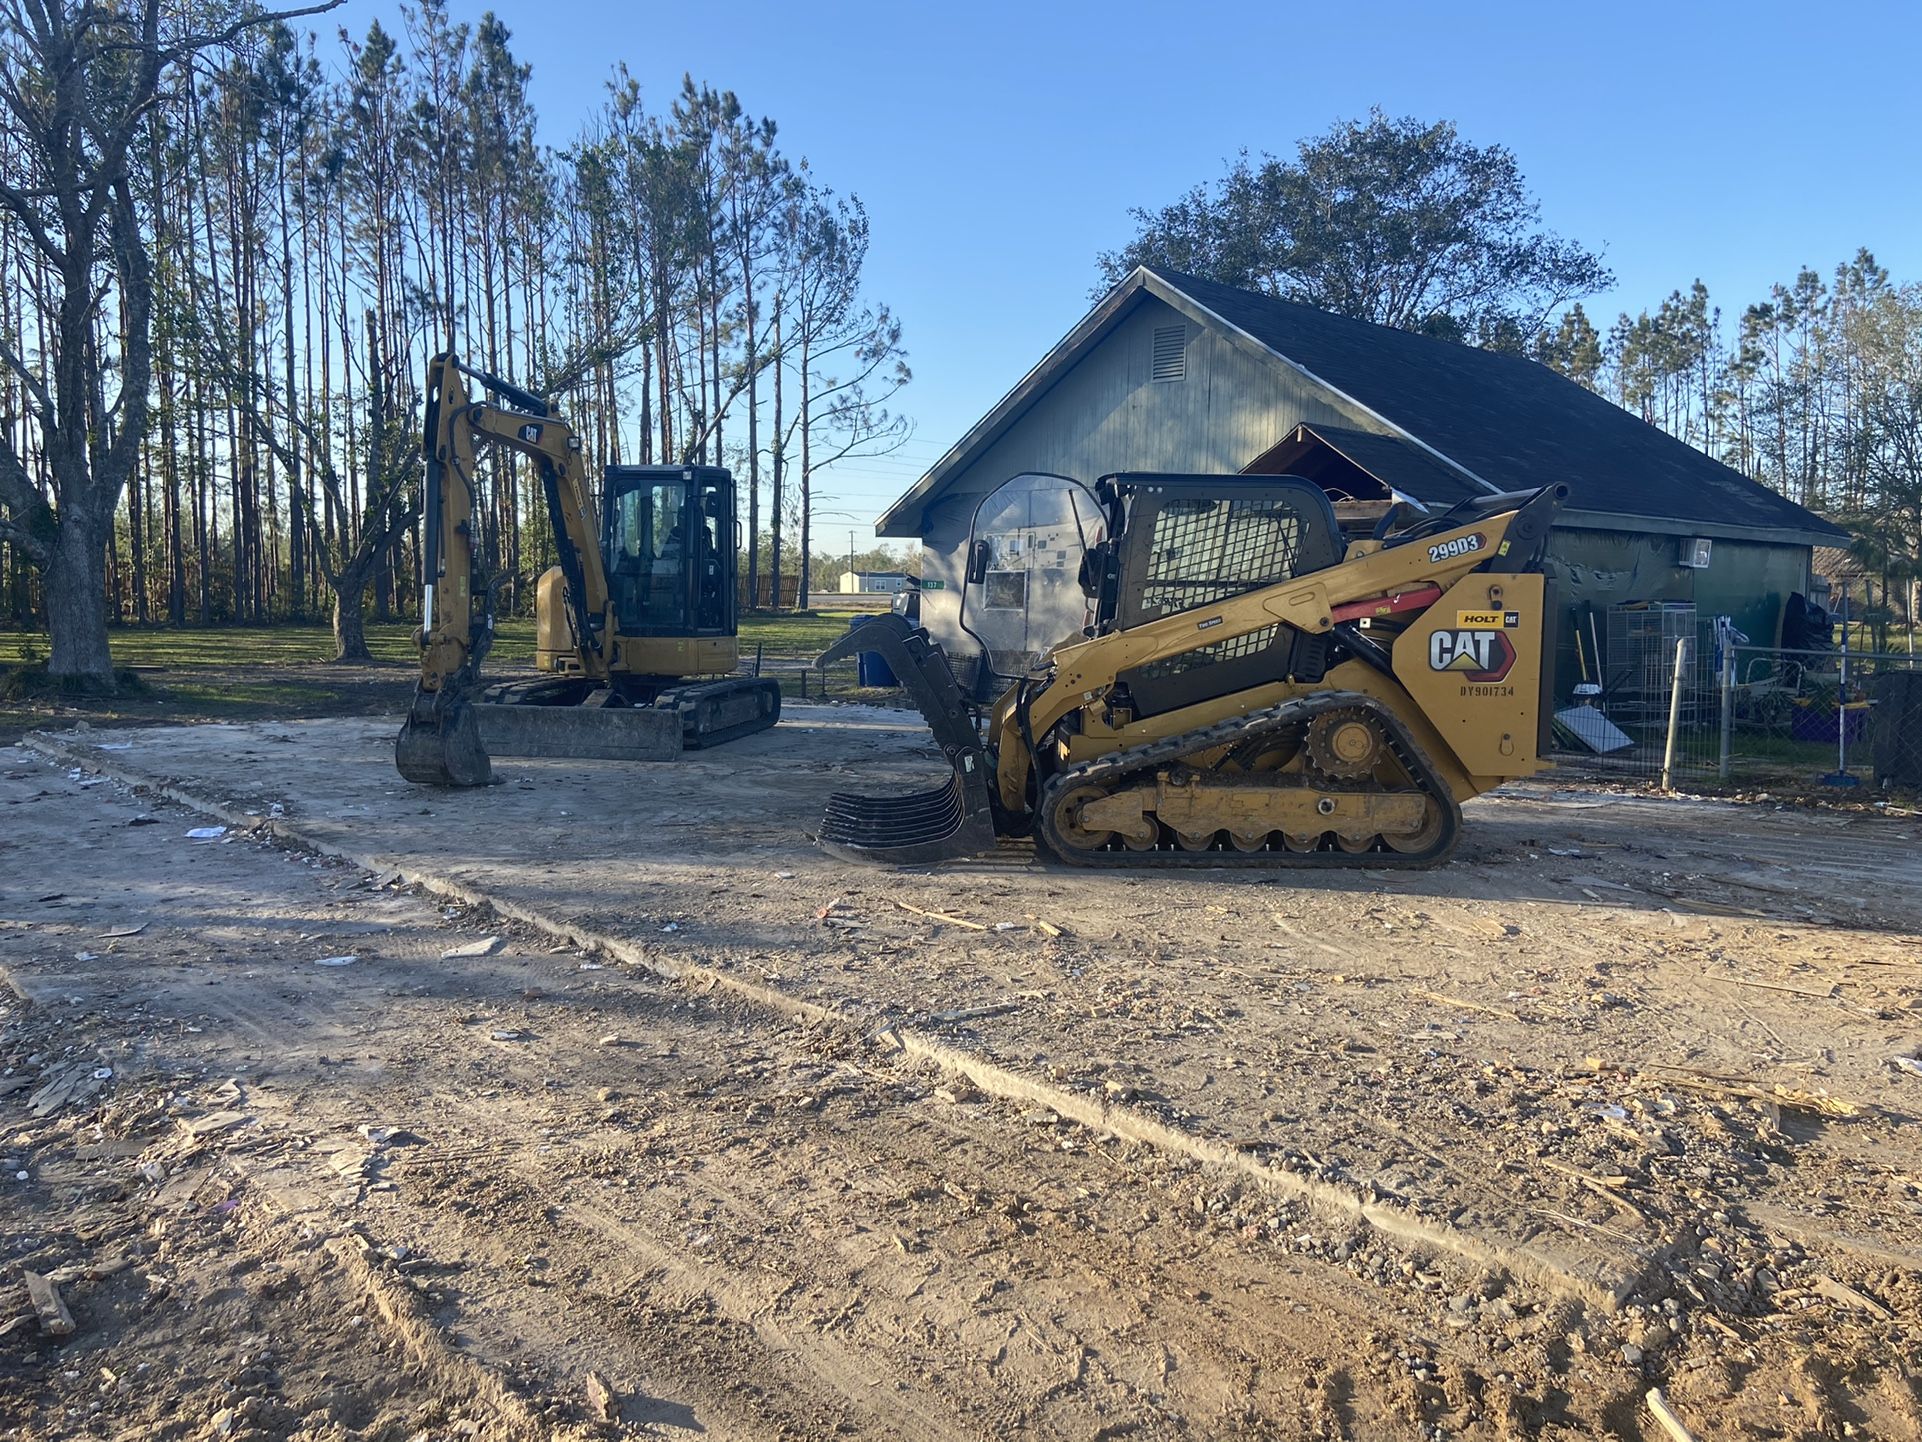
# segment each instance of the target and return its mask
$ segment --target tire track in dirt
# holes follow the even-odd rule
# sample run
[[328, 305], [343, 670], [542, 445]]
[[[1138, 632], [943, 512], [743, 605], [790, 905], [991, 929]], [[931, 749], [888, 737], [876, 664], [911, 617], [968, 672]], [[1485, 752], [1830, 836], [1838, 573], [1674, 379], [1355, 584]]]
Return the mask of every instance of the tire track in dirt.
[[[1426, 1247], [1453, 1254], [1464, 1267], [1504, 1269], [1591, 1307], [1612, 1311], [1640, 1280], [1639, 1268], [1620, 1269], [1616, 1257], [1562, 1255], [1539, 1239], [1524, 1241], [1424, 1218], [1331, 1179], [1304, 1176], [1267, 1165], [1260, 1157], [1118, 1106], [1090, 1099], [1019, 1073], [912, 1028], [896, 1025], [885, 1029], [906, 1052], [967, 1076], [975, 1086], [1011, 1101], [1049, 1106], [1066, 1117], [1203, 1164], [1240, 1172], [1249, 1179], [1373, 1228], [1393, 1245]], [[781, 1017], [823, 1021], [840, 1020], [834, 1011], [715, 967], [680, 960], [592, 926], [510, 900], [446, 874], [354, 849], [296, 820], [255, 814], [224, 804], [82, 746], [72, 746], [55, 737], [33, 735], [21, 744], [50, 758], [79, 764], [238, 827], [260, 832], [380, 876], [394, 876], [463, 905], [486, 908], [554, 938], [604, 953], [664, 977], [725, 991]]]
[[[491, 1137], [500, 1150], [485, 1174], [457, 1165], [440, 1169], [432, 1194], [488, 1199], [480, 1213], [431, 1207], [408, 1223], [428, 1230], [430, 1256], [447, 1248], [510, 1272], [517, 1246], [541, 1252], [571, 1298], [635, 1337], [642, 1355], [687, 1356], [687, 1347], [720, 1348], [758, 1394], [779, 1392], [786, 1423], [850, 1425], [867, 1434], [930, 1438], [999, 1435], [1013, 1428], [1063, 1436], [1118, 1415], [1174, 1436], [1194, 1417], [1285, 1416], [1304, 1426], [1323, 1410], [1309, 1380], [1340, 1328], [1366, 1332], [1378, 1299], [1290, 1264], [1282, 1278], [1164, 1222], [1141, 1223], [1121, 1247], [1093, 1217], [1077, 1226], [1060, 1218], [1071, 1191], [1112, 1186], [1103, 1165], [1064, 1156], [1076, 1187], [1006, 1139], [1006, 1124], [984, 1114], [954, 1122], [907, 1117], [860, 1076], [844, 1080], [826, 1106], [786, 1111], [772, 1145], [752, 1099], [732, 1122], [701, 1121], [694, 1137], [671, 1128], [649, 1148], [704, 1155], [699, 1171], [678, 1171], [615, 1208], [583, 1194], [597, 1167], [581, 1151], [540, 1140], [584, 1122], [574, 1111], [541, 1106], [540, 1089], [589, 1052], [582, 1027], [544, 1027], [539, 1045], [494, 1060], [492, 1082], [531, 1099], [514, 1120], [499, 1106], [462, 1101], [442, 1071], [460, 1073], [477, 1046], [456, 1036], [436, 1050], [435, 1070], [410, 1073], [405, 1114], [422, 1132]], [[522, 1339], [547, 1331], [551, 1360], [579, 1340], [528, 1315], [523, 1301], [488, 1328]], [[213, 1012], [265, 1041], [286, 1023], [273, 1007], [214, 1003]], [[677, 1370], [686, 1394], [743, 1403], [733, 1376]], [[795, 1215], [781, 1195], [799, 1177], [835, 1200], [830, 1223], [816, 1210]], [[778, 1046], [735, 1007], [725, 1007], [733, 1049]], [[1051, 1313], [1024, 1306], [979, 1307], [1007, 1288], [1045, 1293]], [[696, 1253], [687, 1249], [685, 1216], [732, 1239]], [[877, 1171], [889, 1177], [894, 1207], [849, 1205], [883, 1199], [857, 1185]], [[900, 1198], [934, 1199], [939, 1216], [904, 1221]], [[636, 1282], [656, 1299], [637, 1315], [627, 1293]], [[1238, 1308], [1213, 1301], [1224, 1284], [1244, 1300]], [[1029, 1194], [996, 1196], [1018, 1177]], [[622, 1086], [686, 1079], [622, 1077]], [[979, 1345], [1003, 1327], [993, 1356]], [[904, 1248], [902, 1225], [921, 1233]], [[774, 1152], [796, 1160], [769, 1168]]]

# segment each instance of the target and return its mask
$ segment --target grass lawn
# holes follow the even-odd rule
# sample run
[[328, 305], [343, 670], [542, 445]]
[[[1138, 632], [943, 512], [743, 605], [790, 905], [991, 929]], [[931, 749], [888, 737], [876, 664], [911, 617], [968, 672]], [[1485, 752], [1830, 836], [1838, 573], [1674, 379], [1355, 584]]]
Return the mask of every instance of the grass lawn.
[[[367, 626], [366, 636], [376, 666], [335, 666], [331, 630], [324, 624], [200, 628], [116, 627], [109, 634], [116, 666], [135, 670], [151, 690], [99, 700], [70, 699], [42, 691], [18, 700], [0, 699], [0, 744], [32, 727], [65, 724], [61, 718], [84, 718], [96, 723], [268, 719], [295, 715], [380, 714], [402, 710], [414, 682], [415, 629], [410, 622]], [[820, 694], [819, 677], [803, 679], [799, 669], [848, 628], [846, 613], [748, 616], [740, 626], [741, 662], [751, 668], [757, 653], [782, 677], [783, 690], [795, 696]], [[505, 672], [532, 665], [535, 624], [518, 617], [500, 623], [488, 670]], [[50, 645], [44, 633], [0, 631], [0, 697], [4, 697], [7, 668], [46, 659]], [[834, 692], [854, 700], [852, 662], [842, 663]]]
[[[110, 644], [117, 665], [135, 668], [237, 669], [256, 665], [287, 666], [329, 662], [334, 654], [331, 630], [323, 624], [283, 625], [266, 627], [156, 628], [116, 627], [110, 631]], [[739, 626], [743, 660], [750, 662], [758, 645], [770, 660], [809, 660], [848, 628], [846, 614], [751, 615]], [[409, 663], [416, 657], [412, 622], [367, 626], [368, 647], [377, 661]], [[533, 620], [515, 617], [498, 623], [493, 658], [508, 665], [531, 664], [534, 641]], [[50, 642], [43, 632], [0, 631], [0, 667], [47, 657]]]

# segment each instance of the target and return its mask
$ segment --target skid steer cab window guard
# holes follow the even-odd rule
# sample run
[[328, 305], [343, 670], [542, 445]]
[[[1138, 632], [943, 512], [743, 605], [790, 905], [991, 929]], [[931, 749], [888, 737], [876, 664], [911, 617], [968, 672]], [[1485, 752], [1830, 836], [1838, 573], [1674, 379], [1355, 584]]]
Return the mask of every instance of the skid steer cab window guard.
[[1339, 563], [1344, 551], [1331, 501], [1320, 487], [1297, 477], [1120, 475], [1107, 482], [1127, 505], [1116, 619], [1123, 630]]
[[1080, 637], [1091, 619], [1081, 581], [1085, 556], [1104, 536], [1103, 511], [1091, 488], [1067, 476], [1028, 472], [1010, 479], [982, 500], [976, 510], [967, 552], [960, 627], [981, 648], [987, 671], [1006, 678], [1025, 674], [1050, 647]]

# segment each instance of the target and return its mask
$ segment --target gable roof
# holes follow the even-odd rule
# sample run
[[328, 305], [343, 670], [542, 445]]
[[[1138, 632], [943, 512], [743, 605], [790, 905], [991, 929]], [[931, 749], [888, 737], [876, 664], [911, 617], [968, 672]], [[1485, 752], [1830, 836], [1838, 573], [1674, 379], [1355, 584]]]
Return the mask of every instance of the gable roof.
[[1310, 378], [1377, 418], [1413, 449], [1486, 492], [1523, 490], [1558, 481], [1571, 487], [1565, 510], [1698, 526], [1710, 531], [1782, 531], [1784, 539], [1817, 544], [1845, 534], [1821, 518], [1537, 362], [1364, 322], [1162, 268], [1143, 266], [1132, 272], [987, 415], [884, 515], [876, 529], [885, 535], [914, 534], [921, 508], [1146, 296], [1158, 298], [1202, 325], [1213, 325]]

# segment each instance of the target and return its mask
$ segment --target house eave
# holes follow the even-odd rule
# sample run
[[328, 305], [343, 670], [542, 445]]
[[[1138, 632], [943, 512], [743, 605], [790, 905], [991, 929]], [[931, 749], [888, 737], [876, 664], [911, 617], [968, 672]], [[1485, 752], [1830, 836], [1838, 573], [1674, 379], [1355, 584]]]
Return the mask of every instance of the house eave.
[[1664, 535], [1811, 547], [1835, 544], [1839, 537], [1846, 542], [1846, 532], [1766, 527], [1565, 508], [1557, 513], [1554, 523], [1558, 528], [1614, 531], [1632, 534]]

